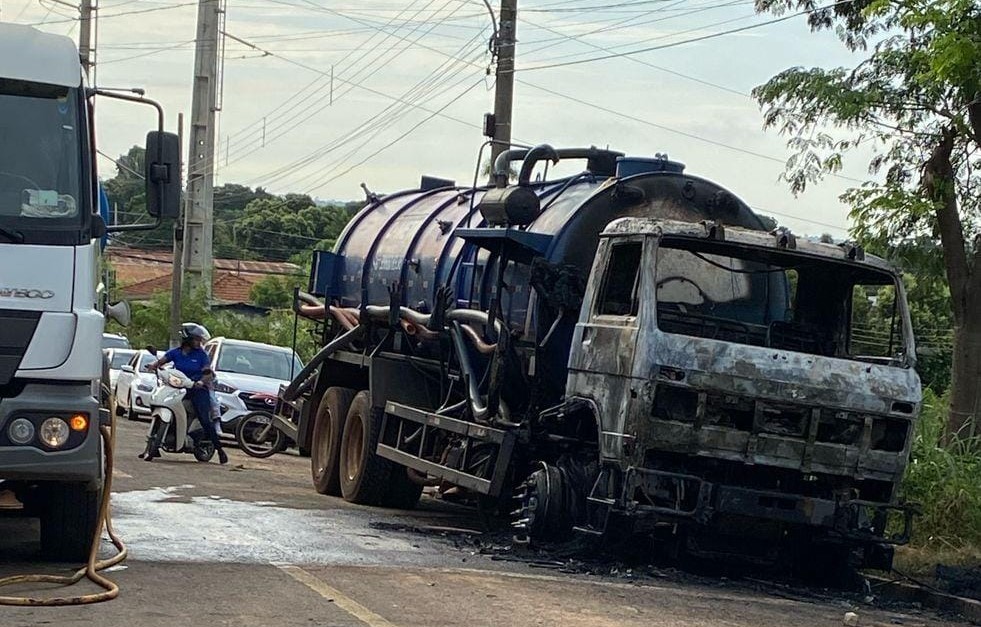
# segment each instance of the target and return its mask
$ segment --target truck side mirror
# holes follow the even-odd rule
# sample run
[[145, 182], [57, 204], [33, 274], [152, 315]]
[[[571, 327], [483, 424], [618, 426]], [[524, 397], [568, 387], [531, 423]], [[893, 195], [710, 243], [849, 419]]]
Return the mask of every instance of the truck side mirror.
[[181, 187], [181, 148], [178, 134], [159, 131], [152, 131], [147, 134], [145, 161], [146, 207], [150, 216], [163, 219], [173, 219], [178, 217], [180, 213]]

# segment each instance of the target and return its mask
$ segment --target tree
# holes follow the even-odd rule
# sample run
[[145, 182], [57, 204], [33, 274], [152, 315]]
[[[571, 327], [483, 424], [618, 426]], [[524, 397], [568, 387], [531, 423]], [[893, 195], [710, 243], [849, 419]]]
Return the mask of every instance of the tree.
[[293, 290], [295, 286], [304, 287], [304, 277], [300, 275], [291, 277], [270, 275], [263, 278], [254, 284], [250, 292], [250, 301], [258, 306], [276, 309], [286, 309], [292, 306], [293, 299]]
[[978, 157], [981, 146], [981, 8], [975, 0], [860, 0], [841, 2], [816, 10], [815, 0], [757, 0], [757, 10], [779, 14], [788, 10], [808, 10], [811, 30], [834, 28], [844, 46], [866, 56], [853, 68], [820, 69], [790, 68], [753, 91], [764, 111], [764, 127], [776, 128], [789, 137], [788, 146], [793, 150], [784, 175], [795, 193], [803, 192], [807, 185], [839, 171], [845, 154], [860, 146], [875, 150], [868, 167], [874, 178], [842, 196], [853, 207], [854, 235], [867, 244], [894, 247], [927, 238], [942, 249], [954, 328], [948, 434], [970, 432], [981, 411], [981, 277], [981, 246], [978, 241], [981, 173]]

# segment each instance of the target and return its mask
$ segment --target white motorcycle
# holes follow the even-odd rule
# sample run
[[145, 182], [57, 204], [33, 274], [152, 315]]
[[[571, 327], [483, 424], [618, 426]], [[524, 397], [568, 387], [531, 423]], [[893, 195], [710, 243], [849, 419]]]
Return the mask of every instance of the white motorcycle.
[[138, 456], [146, 461], [150, 461], [159, 456], [161, 450], [171, 453], [191, 453], [199, 462], [209, 462], [215, 453], [215, 447], [204, 431], [191, 403], [187, 398], [187, 391], [194, 386], [194, 382], [180, 371], [173, 369], [157, 371], [158, 385], [150, 396], [151, 419], [145, 451]]

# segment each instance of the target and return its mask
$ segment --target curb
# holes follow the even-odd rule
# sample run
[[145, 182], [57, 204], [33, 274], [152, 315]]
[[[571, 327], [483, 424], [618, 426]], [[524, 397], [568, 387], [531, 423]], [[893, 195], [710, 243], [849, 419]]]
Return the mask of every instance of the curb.
[[866, 576], [875, 587], [877, 596], [884, 599], [906, 603], [918, 603], [923, 606], [942, 611], [958, 614], [974, 624], [981, 625], [981, 601], [957, 596], [923, 587], [879, 577]]

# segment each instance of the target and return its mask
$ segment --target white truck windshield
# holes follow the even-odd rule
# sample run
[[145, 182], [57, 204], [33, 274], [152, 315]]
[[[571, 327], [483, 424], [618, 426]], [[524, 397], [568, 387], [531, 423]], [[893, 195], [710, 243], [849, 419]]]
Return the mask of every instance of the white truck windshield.
[[0, 225], [5, 231], [17, 233], [27, 230], [41, 230], [79, 225], [81, 190], [80, 157], [81, 135], [78, 96], [76, 89], [11, 80], [0, 79]]

